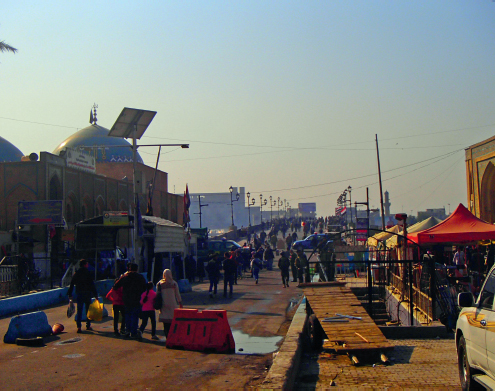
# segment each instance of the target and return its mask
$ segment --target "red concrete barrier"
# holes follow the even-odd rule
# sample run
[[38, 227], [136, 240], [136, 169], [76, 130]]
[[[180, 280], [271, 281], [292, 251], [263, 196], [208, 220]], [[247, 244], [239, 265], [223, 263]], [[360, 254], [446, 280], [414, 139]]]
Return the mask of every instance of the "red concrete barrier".
[[166, 343], [167, 348], [172, 348], [199, 351], [214, 351], [220, 353], [228, 352], [235, 353], [235, 342], [228, 322], [226, 310], [205, 310], [200, 312], [196, 309], [175, 309], [173, 319]]

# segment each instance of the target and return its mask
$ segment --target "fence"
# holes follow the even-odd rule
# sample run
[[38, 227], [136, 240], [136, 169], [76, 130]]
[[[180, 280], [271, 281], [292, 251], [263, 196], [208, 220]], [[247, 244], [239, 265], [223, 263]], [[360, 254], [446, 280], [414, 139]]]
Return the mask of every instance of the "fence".
[[11, 296], [19, 293], [18, 274], [18, 266], [4, 265], [0, 265], [0, 297]]
[[433, 301], [428, 288], [428, 293], [423, 292], [416, 286], [414, 286], [414, 281], [412, 287], [410, 287], [407, 278], [403, 278], [389, 270], [389, 286], [398, 290], [403, 300], [411, 302], [410, 298], [412, 290], [412, 300], [413, 306], [427, 317], [429, 321], [432, 321], [434, 316], [433, 311]]

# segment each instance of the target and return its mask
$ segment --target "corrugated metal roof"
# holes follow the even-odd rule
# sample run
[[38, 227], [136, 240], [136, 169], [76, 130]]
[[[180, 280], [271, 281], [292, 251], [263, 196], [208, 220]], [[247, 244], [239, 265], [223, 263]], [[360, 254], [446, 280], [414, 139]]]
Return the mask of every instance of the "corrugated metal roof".
[[143, 220], [149, 221], [161, 226], [165, 226], [176, 227], [183, 229], [184, 228], [180, 225], [171, 221], [159, 217], [153, 216], [142, 216]]

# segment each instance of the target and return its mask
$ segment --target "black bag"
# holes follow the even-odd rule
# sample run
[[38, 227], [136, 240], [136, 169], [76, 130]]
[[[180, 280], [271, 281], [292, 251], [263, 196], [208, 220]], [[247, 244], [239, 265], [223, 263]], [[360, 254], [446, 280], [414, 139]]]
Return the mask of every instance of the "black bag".
[[157, 294], [154, 299], [153, 302], [153, 307], [156, 311], [157, 310], [161, 309], [163, 303], [163, 299], [161, 293], [161, 284], [158, 284], [157, 290]]

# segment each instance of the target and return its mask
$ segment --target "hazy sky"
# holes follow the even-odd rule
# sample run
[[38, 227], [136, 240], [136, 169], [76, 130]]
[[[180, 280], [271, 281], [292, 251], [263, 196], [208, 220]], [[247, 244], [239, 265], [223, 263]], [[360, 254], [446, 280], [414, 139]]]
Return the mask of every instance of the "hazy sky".
[[[371, 206], [380, 206], [375, 143], [378, 134], [384, 191], [389, 190], [393, 212], [407, 212], [442, 207], [453, 210], [460, 202], [467, 204], [464, 148], [495, 135], [495, 2], [489, 0], [435, 1], [334, 1], [92, 1], [80, 2], [3, 0], [0, 9], [0, 39], [20, 50], [16, 54], [0, 53], [0, 135], [26, 153], [54, 150], [67, 136], [89, 125], [89, 113], [93, 103], [98, 104], [98, 124], [110, 129], [124, 106], [158, 111], [141, 144], [190, 142], [190, 149], [163, 148], [159, 168], [169, 173], [169, 191], [182, 194], [187, 181], [191, 193], [228, 192], [229, 186], [244, 187], [259, 199], [259, 195], [285, 198], [294, 207], [300, 202], [316, 202], [318, 215], [333, 214], [339, 194], [350, 185], [353, 201], [365, 201], [366, 185], [370, 190]], [[140, 153], [147, 165], [155, 166], [157, 148], [141, 148]]]

